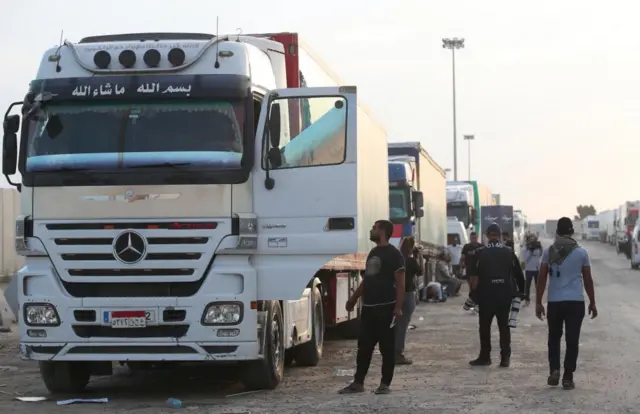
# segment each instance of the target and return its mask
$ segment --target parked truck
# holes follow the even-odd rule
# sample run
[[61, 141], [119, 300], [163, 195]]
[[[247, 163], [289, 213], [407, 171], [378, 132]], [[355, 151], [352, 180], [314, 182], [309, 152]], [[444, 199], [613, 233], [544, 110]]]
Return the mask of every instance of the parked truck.
[[585, 239], [588, 240], [596, 241], [600, 240], [600, 223], [598, 219], [598, 216], [594, 215], [590, 215], [584, 218], [585, 226]]
[[618, 254], [623, 253], [629, 258], [631, 258], [631, 234], [638, 220], [640, 205], [640, 200], [634, 201], [627, 201], [623, 204], [619, 206], [615, 213], [615, 219], [614, 224], [616, 235], [616, 249]]
[[[513, 206], [507, 205], [487, 205], [481, 207], [482, 217], [482, 235], [486, 240], [486, 231], [490, 224], [497, 223], [500, 227], [503, 233], [506, 232], [510, 234], [512, 239], [514, 234], [514, 213]], [[516, 253], [519, 254], [517, 247], [514, 241], [514, 245], [516, 248]]]
[[390, 217], [394, 227], [393, 242], [397, 245], [402, 237], [415, 236], [417, 241], [423, 246], [423, 254], [428, 258], [433, 258], [442, 252], [446, 245], [447, 235], [446, 173], [431, 157], [419, 142], [388, 143], [389, 195]]
[[[84, 389], [91, 375], [110, 375], [113, 361], [135, 365], [187, 361], [236, 362], [248, 389], [274, 389], [283, 379], [285, 363], [295, 360], [298, 365], [316, 366], [322, 355], [325, 328], [334, 324], [356, 329], [359, 311], [347, 312], [344, 303], [359, 283], [370, 247], [369, 231], [374, 221], [388, 215], [388, 174], [379, 167], [387, 162], [386, 133], [357, 102], [356, 86], [344, 86], [304, 48], [296, 33], [220, 36], [184, 33], [146, 33], [90, 37], [46, 51], [26, 96], [8, 109], [22, 106], [22, 113], [4, 118], [3, 173], [10, 183], [17, 168], [21, 174], [21, 215], [16, 220], [15, 247], [27, 260], [4, 295], [19, 319], [20, 353], [23, 359], [39, 361], [42, 380], [51, 392], [73, 393]], [[439, 226], [422, 234], [439, 234]]]
[[451, 181], [447, 183], [447, 216], [456, 217], [465, 225], [469, 232], [476, 231], [482, 228], [482, 216], [480, 210], [481, 206], [486, 206], [494, 205], [495, 199], [490, 189], [476, 181]]

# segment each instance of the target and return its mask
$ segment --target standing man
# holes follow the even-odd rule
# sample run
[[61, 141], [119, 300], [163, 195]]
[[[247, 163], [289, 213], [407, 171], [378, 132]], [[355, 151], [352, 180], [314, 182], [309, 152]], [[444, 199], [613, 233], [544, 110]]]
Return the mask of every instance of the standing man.
[[507, 232], [503, 232], [502, 235], [503, 244], [507, 247], [511, 248], [515, 253], [514, 243], [512, 239], [511, 240], [511, 235]]
[[465, 270], [463, 278], [465, 278], [470, 288], [471, 288], [470, 280], [468, 270], [469, 268], [473, 268], [475, 265], [475, 254], [478, 248], [483, 245], [478, 241], [478, 236], [476, 232], [470, 232], [470, 242], [464, 245], [461, 252], [461, 259], [460, 263], [463, 270]]
[[524, 295], [525, 305], [530, 304], [530, 294], [531, 286], [533, 281], [537, 282], [537, 277], [539, 272], [543, 249], [541, 244], [535, 235], [532, 234], [528, 237], [526, 246], [523, 248], [521, 256], [525, 273], [525, 288]]
[[424, 261], [421, 250], [416, 244], [414, 236], [410, 236], [403, 239], [400, 246], [400, 251], [403, 257], [405, 266], [405, 289], [404, 302], [402, 308], [402, 315], [396, 319], [395, 365], [410, 365], [414, 362], [404, 355], [405, 345], [407, 333], [412, 315], [415, 309], [417, 300], [417, 277], [424, 275]]
[[496, 223], [492, 223], [487, 229], [486, 233], [488, 240], [487, 246], [477, 250], [477, 256], [475, 268], [470, 269], [472, 291], [475, 295], [479, 308], [479, 320], [480, 352], [477, 359], [470, 361], [471, 366], [486, 366], [491, 364], [491, 326], [494, 316], [497, 320], [500, 336], [501, 359], [500, 367], [510, 367], [511, 343], [510, 328], [508, 324], [512, 301], [515, 295], [524, 290], [524, 278], [520, 264], [513, 250], [500, 243], [501, 229]]
[[368, 256], [363, 280], [346, 304], [346, 308], [349, 312], [353, 310], [359, 298], [363, 299], [358, 343], [357, 366], [353, 382], [338, 392], [342, 394], [360, 393], [364, 391], [364, 381], [370, 365], [374, 349], [377, 343], [382, 357], [382, 378], [379, 387], [375, 390], [375, 394], [389, 394], [395, 366], [395, 344], [396, 318], [402, 317], [402, 306], [404, 302], [405, 290], [405, 267], [403, 257], [399, 250], [388, 243], [393, 233], [393, 224], [387, 220], [377, 220], [370, 231], [370, 238], [377, 246], [371, 250]]
[[456, 278], [460, 278], [461, 274], [461, 265], [460, 267], [462, 245], [460, 246], [459, 236], [457, 234], [452, 237], [452, 243], [447, 246], [446, 250], [450, 258], [450, 262], [453, 274]]
[[585, 314], [585, 308], [583, 287], [589, 299], [588, 312], [592, 319], [598, 316], [595, 299], [594, 284], [592, 276], [589, 255], [572, 237], [574, 232], [572, 221], [567, 217], [562, 217], [558, 222], [555, 242], [549, 248], [544, 250], [541, 267], [538, 277], [536, 296], [536, 315], [541, 321], [545, 313], [542, 298], [549, 279], [549, 288], [547, 300], [548, 342], [548, 354], [550, 373], [548, 380], [548, 386], [558, 386], [560, 379], [560, 364], [561, 340], [564, 325], [566, 346], [562, 383], [563, 389], [570, 390], [575, 388], [573, 376], [576, 369], [579, 349], [579, 342], [581, 327]]

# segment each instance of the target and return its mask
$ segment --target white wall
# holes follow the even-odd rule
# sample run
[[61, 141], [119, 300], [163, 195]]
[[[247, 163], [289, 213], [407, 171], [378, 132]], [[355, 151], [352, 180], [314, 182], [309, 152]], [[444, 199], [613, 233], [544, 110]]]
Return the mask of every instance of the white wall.
[[20, 213], [20, 200], [19, 193], [14, 188], [2, 188], [0, 194], [1, 199], [0, 206], [0, 225], [2, 229], [2, 236], [0, 248], [0, 279], [5, 279], [11, 276], [24, 265], [24, 257], [16, 255], [14, 236], [15, 238], [15, 219]]

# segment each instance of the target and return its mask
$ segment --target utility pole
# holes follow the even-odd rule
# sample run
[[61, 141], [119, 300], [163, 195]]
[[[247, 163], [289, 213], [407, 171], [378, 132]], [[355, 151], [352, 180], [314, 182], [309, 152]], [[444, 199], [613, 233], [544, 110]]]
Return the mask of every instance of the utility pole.
[[475, 135], [464, 135], [462, 138], [468, 142], [468, 180], [471, 181], [471, 141], [475, 140]]
[[443, 42], [442, 47], [446, 49], [450, 49], [452, 52], [452, 63], [453, 97], [453, 165], [454, 181], [457, 181], [457, 132], [456, 109], [456, 82], [455, 73], [456, 75], [455, 66], [455, 50], [458, 49], [464, 48], [464, 38], [443, 38], [442, 41]]

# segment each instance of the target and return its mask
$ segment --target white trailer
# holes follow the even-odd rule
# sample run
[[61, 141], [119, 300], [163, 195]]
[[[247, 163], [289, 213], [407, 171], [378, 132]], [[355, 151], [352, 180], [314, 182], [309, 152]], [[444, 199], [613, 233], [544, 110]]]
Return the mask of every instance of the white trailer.
[[197, 361], [239, 362], [245, 386], [251, 389], [274, 388], [283, 380], [285, 362], [295, 359], [298, 365], [316, 365], [322, 355], [325, 326], [355, 322], [359, 313], [343, 310], [346, 299], [357, 286], [370, 248], [369, 231], [374, 221], [389, 216], [386, 133], [357, 102], [356, 86], [335, 86], [320, 65], [311, 68], [295, 33], [221, 36], [181, 33], [149, 33], [91, 37], [46, 51], [26, 97], [11, 106], [23, 105], [23, 117], [13, 114], [4, 119], [3, 172], [7, 178], [21, 171], [21, 215], [16, 221], [15, 247], [27, 260], [4, 295], [19, 318], [21, 357], [39, 362], [41, 375], [49, 391], [71, 393], [84, 389], [91, 375], [111, 374], [112, 361], [143, 363]]
[[598, 220], [598, 217], [594, 215], [591, 215], [584, 218], [585, 226], [585, 240], [593, 240], [597, 241], [600, 240], [600, 224]]

